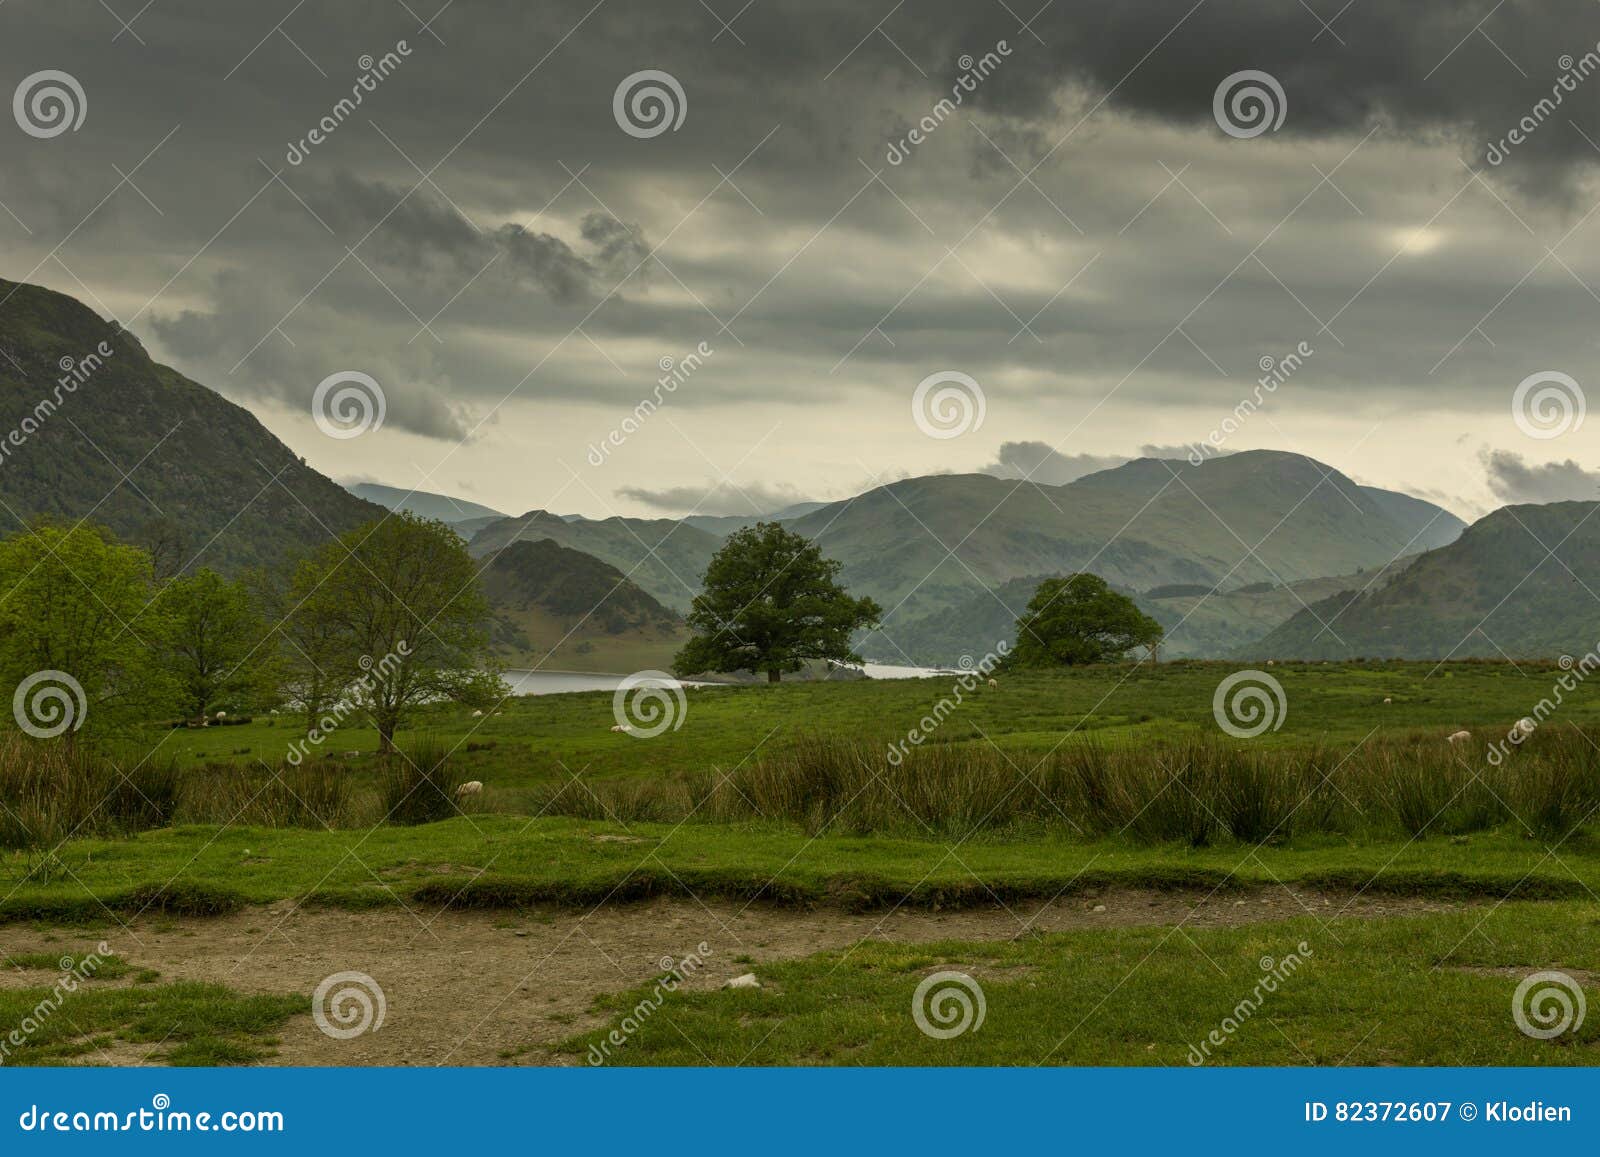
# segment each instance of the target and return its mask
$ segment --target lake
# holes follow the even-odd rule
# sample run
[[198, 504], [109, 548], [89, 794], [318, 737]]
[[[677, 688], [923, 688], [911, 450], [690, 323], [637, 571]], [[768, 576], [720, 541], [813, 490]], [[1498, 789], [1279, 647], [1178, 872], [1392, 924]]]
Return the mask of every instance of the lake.
[[[617, 674], [521, 669], [509, 669], [502, 673], [512, 695], [539, 695], [616, 690], [627, 676]], [[862, 669], [872, 679], [906, 679], [958, 674], [958, 672], [928, 668], [868, 663]], [[683, 685], [697, 685], [692, 681], [683, 681]]]

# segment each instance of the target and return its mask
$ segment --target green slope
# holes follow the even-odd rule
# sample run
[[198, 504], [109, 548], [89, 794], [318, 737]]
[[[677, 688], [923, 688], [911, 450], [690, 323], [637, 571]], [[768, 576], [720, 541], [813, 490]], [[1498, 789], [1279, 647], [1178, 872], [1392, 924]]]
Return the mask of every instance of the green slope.
[[687, 610], [713, 553], [723, 544], [719, 537], [672, 519], [649, 520], [615, 517], [603, 520], [568, 520], [538, 509], [516, 518], [507, 518], [484, 527], [471, 539], [470, 550], [475, 556], [486, 557], [514, 542], [545, 539], [592, 556], [613, 566], [661, 602], [678, 611]]
[[1428, 503], [1359, 486], [1340, 473], [1297, 454], [1252, 450], [1191, 466], [1188, 462], [1143, 459], [1054, 488], [979, 475], [935, 476], [898, 482], [800, 518], [789, 525], [820, 540], [826, 553], [844, 562], [843, 579], [853, 590], [873, 596], [889, 611], [889, 626], [955, 607], [1014, 578], [1091, 570], [1119, 587], [1137, 590], [1177, 583], [1229, 589], [1258, 582], [1288, 583], [1386, 565], [1399, 556], [1447, 543], [1460, 531], [1461, 521]]
[[[71, 298], [40, 287], [0, 281], [0, 439], [5, 441], [0, 466], [0, 517], [11, 534], [35, 516], [94, 520], [133, 540], [151, 520], [164, 519], [177, 528], [183, 561], [231, 572], [253, 564], [272, 565], [384, 512], [308, 467], [244, 409], [150, 358], [137, 339]], [[65, 359], [85, 368], [75, 389], [62, 387]], [[102, 347], [111, 351], [92, 372], [87, 369]]]
[[1425, 658], [1582, 656], [1600, 641], [1600, 518], [1595, 517], [1600, 505], [1589, 501], [1503, 507], [1469, 527], [1456, 542], [1421, 556], [1399, 577], [1365, 590], [1351, 589], [1311, 606], [1241, 653], [1288, 658], [1387, 657]]
[[497, 654], [511, 666], [538, 666], [549, 669], [629, 672], [648, 667], [663, 668], [686, 639], [682, 618], [624, 576], [620, 570], [590, 555], [544, 540], [515, 542], [489, 556], [480, 578], [494, 611], [493, 638]]
[[410, 511], [422, 517], [443, 521], [452, 525], [505, 518], [504, 513], [478, 503], [452, 496], [422, 491], [415, 491], [373, 483], [351, 483], [345, 488], [358, 497], [393, 510]]

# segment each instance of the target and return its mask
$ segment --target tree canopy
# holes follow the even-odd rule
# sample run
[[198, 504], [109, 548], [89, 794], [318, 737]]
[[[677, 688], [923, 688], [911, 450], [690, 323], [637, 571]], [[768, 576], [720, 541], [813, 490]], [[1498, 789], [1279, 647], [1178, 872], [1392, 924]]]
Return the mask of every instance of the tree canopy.
[[816, 544], [776, 523], [759, 523], [733, 533], [711, 559], [704, 577], [702, 593], [694, 598], [687, 622], [695, 634], [676, 656], [673, 667], [680, 676], [704, 672], [765, 671], [770, 682], [780, 681], [782, 673], [800, 671], [807, 660], [862, 661], [849, 645], [853, 632], [876, 625], [882, 610], [871, 598], [853, 599], [837, 581], [841, 563], [824, 557]]
[[92, 732], [111, 730], [172, 708], [174, 687], [157, 660], [169, 626], [156, 599], [149, 556], [138, 548], [114, 543], [106, 532], [86, 523], [69, 529], [41, 523], [0, 542], [0, 687], [14, 693], [12, 721], [32, 734], [71, 735], [86, 727]]
[[1016, 622], [1017, 642], [1006, 662], [1011, 667], [1045, 667], [1113, 661], [1137, 646], [1156, 646], [1163, 633], [1160, 624], [1140, 610], [1131, 598], [1112, 590], [1103, 578], [1086, 572], [1044, 580]]
[[311, 643], [310, 651], [289, 646], [289, 661], [299, 669], [299, 682], [325, 701], [351, 697], [378, 731], [381, 751], [393, 750], [393, 736], [411, 710], [423, 703], [444, 698], [467, 702], [489, 702], [502, 688], [487, 655], [489, 606], [478, 584], [476, 567], [459, 536], [443, 523], [397, 512], [357, 528], [321, 548], [296, 571], [288, 595], [290, 640]]

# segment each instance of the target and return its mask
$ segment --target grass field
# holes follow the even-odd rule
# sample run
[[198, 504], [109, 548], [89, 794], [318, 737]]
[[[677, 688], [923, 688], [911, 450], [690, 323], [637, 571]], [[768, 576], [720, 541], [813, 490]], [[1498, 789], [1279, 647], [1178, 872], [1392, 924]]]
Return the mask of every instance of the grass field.
[[[217, 796], [227, 822], [186, 823], [0, 854], [0, 920], [110, 928], [139, 916], [207, 916], [285, 900], [354, 912], [403, 907], [426, 919], [448, 910], [588, 910], [661, 898], [851, 912], [1007, 907], [1026, 914], [1051, 901], [1122, 887], [1204, 896], [1286, 886], [1345, 897], [1402, 897], [1459, 909], [1378, 921], [1326, 916], [1229, 928], [1114, 928], [931, 949], [881, 944], [760, 966], [760, 990], [673, 994], [649, 1028], [627, 1033], [626, 1063], [1179, 1063], [1254, 983], [1255, 962], [1306, 941], [1316, 958], [1208, 1063], [1595, 1063], [1594, 1025], [1553, 1044], [1517, 1033], [1508, 1012], [1517, 973], [1563, 967], [1587, 983], [1600, 966], [1600, 852], [1595, 817], [1600, 699], [1580, 683], [1525, 749], [1500, 768], [1485, 762], [1486, 747], [1552, 691], [1555, 665], [1373, 663], [1274, 666], [1289, 705], [1281, 728], [1246, 741], [1220, 736], [1211, 699], [1227, 665], [1179, 663], [1009, 676], [969, 691], [932, 729], [920, 722], [954, 694], [953, 679], [691, 689], [674, 728], [648, 740], [615, 731], [610, 693], [510, 699], [489, 715], [436, 707], [411, 731], [453, 750], [451, 776], [485, 782], [468, 815], [412, 826], [373, 823], [383, 773], [372, 732], [348, 728], [328, 742], [328, 770], [368, 801], [331, 828], [305, 808], [269, 827]], [[176, 758], [191, 790], [226, 778], [226, 764], [266, 778], [302, 725], [282, 714], [237, 726], [160, 733], [157, 759]], [[238, 994], [148, 986], [198, 1027], [168, 1058], [258, 1056], [284, 1004], [230, 1010]], [[911, 989], [944, 961], [971, 973], [990, 1001], [983, 1029], [945, 1043], [918, 1033], [908, 1016]], [[624, 1020], [640, 995], [605, 996], [605, 1025], [562, 1046], [575, 1064]], [[98, 1016], [138, 1040], [136, 998], [105, 995]], [[877, 758], [915, 726], [929, 739], [898, 767]], [[205, 1008], [244, 1026], [235, 1038], [212, 1038]], [[1167, 773], [1187, 761], [1215, 767], [1197, 777]], [[1444, 735], [1471, 727], [1473, 742], [1451, 750]]]
[[[1600, 1064], [1600, 1026], [1591, 1020], [1576, 1031], [1543, 1041], [1519, 1031], [1510, 1006], [1518, 977], [1557, 966], [1592, 984], [1600, 967], [1600, 917], [1593, 904], [1524, 904], [1455, 914], [1374, 921], [1309, 918], [1237, 928], [1129, 928], [1053, 934], [1002, 942], [907, 945], [867, 942], [849, 950], [756, 969], [762, 988], [671, 994], [655, 1009], [653, 985], [604, 999], [610, 1023], [562, 1046], [574, 1059], [625, 1064], [1113, 1065], [1547, 1065]], [[924, 1000], [924, 1019], [935, 1029], [969, 1028], [944, 1040], [925, 1035], [912, 1015], [919, 981], [941, 970], [959, 970], [972, 981], [964, 990], [970, 1013], [948, 997], [941, 1016], [935, 987]], [[625, 1042], [600, 1053], [613, 1031]], [[978, 1024], [977, 993], [981, 992], [985, 1014]]]
[[[894, 743], [953, 691], [954, 676], [909, 680], [706, 687], [689, 690], [681, 726], [645, 741], [613, 732], [612, 695], [602, 693], [509, 698], [494, 713], [475, 719], [467, 709], [441, 708], [423, 713], [415, 725], [455, 745], [470, 777], [507, 789], [567, 778], [578, 771], [595, 778], [643, 776], [736, 765], [767, 745], [818, 732]], [[1253, 741], [1263, 746], [1290, 746], [1315, 741], [1353, 746], [1377, 728], [1379, 734], [1445, 734], [1464, 728], [1504, 729], [1546, 695], [1561, 671], [1552, 664], [1374, 662], [1369, 664], [1282, 664], [1271, 669], [1284, 688], [1288, 709], [1280, 728]], [[938, 743], [990, 742], [1009, 752], [1043, 754], [1070, 735], [1091, 734], [1109, 743], [1133, 743], [1188, 734], [1217, 734], [1211, 703], [1219, 680], [1237, 668], [1221, 663], [1177, 662], [1153, 667], [1091, 667], [1007, 677], [968, 694], [931, 740]], [[258, 759], [274, 765], [304, 733], [303, 719], [283, 715], [241, 726], [174, 731], [141, 739], [142, 751], [156, 744], [185, 762]], [[1563, 723], [1600, 724], [1600, 688], [1579, 687], [1560, 709]], [[372, 730], [347, 726], [321, 746], [323, 751], [373, 753], [378, 739]]]

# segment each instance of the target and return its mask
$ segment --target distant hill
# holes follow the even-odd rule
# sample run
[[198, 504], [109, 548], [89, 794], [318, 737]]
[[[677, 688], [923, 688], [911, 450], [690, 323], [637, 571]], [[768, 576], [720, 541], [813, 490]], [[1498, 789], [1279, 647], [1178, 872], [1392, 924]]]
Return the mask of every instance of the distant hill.
[[353, 495], [393, 510], [410, 511], [422, 517], [442, 521], [452, 525], [475, 520], [501, 519], [507, 517], [504, 513], [478, 503], [437, 493], [414, 491], [373, 483], [352, 483], [346, 487]]
[[[172, 369], [152, 361], [138, 340], [74, 299], [41, 287], [0, 280], [0, 466], [0, 500], [8, 534], [36, 516], [95, 520], [134, 542], [154, 519], [176, 528], [183, 562], [233, 572], [253, 564], [276, 565], [384, 512], [304, 464], [249, 412]], [[99, 357], [102, 341], [111, 355]]]
[[1314, 604], [1241, 652], [1241, 657], [1318, 658], [1370, 657], [1441, 658], [1582, 656], [1600, 642], [1600, 507], [1593, 501], [1502, 507], [1470, 526], [1456, 542], [1424, 554], [1395, 579], [1365, 589], [1350, 589]]
[[1401, 495], [1360, 486], [1339, 472], [1299, 455], [1273, 451], [1247, 451], [1192, 464], [1145, 458], [1059, 486], [1040, 486], [983, 475], [930, 476], [897, 482], [796, 519], [789, 526], [819, 540], [825, 553], [842, 561], [842, 579], [855, 593], [872, 595], [889, 613], [889, 627], [960, 606], [976, 605], [977, 597], [1016, 578], [1091, 570], [1121, 588], [1139, 590], [1178, 583], [1230, 590], [1262, 581], [1278, 585], [1384, 566], [1398, 557], [1453, 541], [1464, 524], [1441, 508]]
[[[1215, 591], [1205, 584], [1175, 584], [1142, 593], [1120, 588], [1167, 630], [1159, 653], [1163, 659], [1228, 656], [1260, 638], [1304, 607], [1376, 576], [1372, 573], [1302, 580], [1284, 585], [1261, 583], [1229, 591]], [[947, 665], [959, 662], [961, 655], [977, 660], [1004, 641], [1009, 645], [1015, 641], [1015, 621], [1044, 579], [1057, 576], [1041, 574], [1010, 580], [991, 591], [974, 595], [948, 610], [937, 611], [868, 635], [862, 645], [864, 656], [883, 662]], [[1398, 561], [1389, 571], [1404, 570], [1414, 556]]]
[[681, 520], [687, 524], [725, 538], [743, 527], [760, 522], [780, 522], [799, 518], [823, 507], [826, 503], [811, 501], [794, 504], [770, 513], [746, 516], [740, 515], [690, 515]]
[[591, 555], [615, 567], [659, 601], [680, 612], [687, 610], [713, 553], [723, 544], [721, 538], [673, 519], [639, 519], [569, 520], [541, 510], [493, 522], [477, 532], [468, 546], [474, 556], [485, 557], [513, 542], [545, 539]]
[[515, 542], [491, 556], [480, 577], [494, 612], [493, 639], [497, 654], [512, 666], [540, 666], [546, 669], [627, 672], [648, 668], [665, 669], [687, 637], [682, 619], [613, 567], [593, 556], [544, 540]]

